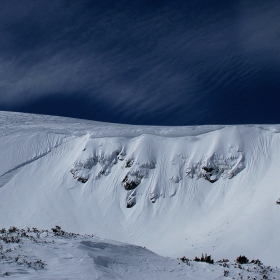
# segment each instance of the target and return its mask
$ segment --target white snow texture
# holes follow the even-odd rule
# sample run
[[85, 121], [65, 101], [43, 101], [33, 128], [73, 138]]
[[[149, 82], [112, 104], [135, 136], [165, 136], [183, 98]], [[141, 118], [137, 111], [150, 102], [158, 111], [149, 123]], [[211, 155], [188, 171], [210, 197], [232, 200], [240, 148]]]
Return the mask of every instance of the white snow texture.
[[[94, 241], [83, 237], [66, 246], [66, 254], [87, 254], [87, 272], [95, 269], [93, 273], [81, 275], [86, 263], [80, 267], [80, 277], [70, 274], [50, 274], [43, 279], [51, 279], [223, 279], [223, 271], [202, 263], [195, 264], [192, 268], [173, 259], [161, 257], [143, 248], [144, 247], [160, 255], [175, 258], [185, 256], [191, 259], [206, 253], [215, 260], [226, 258], [232, 261], [241, 254], [251, 259], [260, 259], [263, 263], [275, 266], [279, 265], [280, 239], [280, 187], [278, 179], [280, 160], [280, 125], [201, 126], [193, 127], [161, 127], [122, 125], [58, 117], [7, 112], [0, 112], [0, 227], [16, 226], [20, 228], [33, 227], [47, 230], [59, 224], [64, 230], [82, 234], [94, 234]], [[62, 260], [49, 249], [49, 254], [43, 254], [49, 260]], [[22, 279], [36, 279], [35, 275], [22, 274]], [[98, 241], [98, 237], [117, 241]], [[117, 242], [124, 242], [140, 246], [127, 245]], [[111, 258], [119, 259], [115, 264]], [[143, 265], [145, 259], [150, 265]], [[29, 247], [35, 250], [36, 244]], [[159, 274], [154, 273], [157, 266]], [[125, 253], [132, 257], [124, 257]], [[97, 249], [99, 255], [94, 255]]]

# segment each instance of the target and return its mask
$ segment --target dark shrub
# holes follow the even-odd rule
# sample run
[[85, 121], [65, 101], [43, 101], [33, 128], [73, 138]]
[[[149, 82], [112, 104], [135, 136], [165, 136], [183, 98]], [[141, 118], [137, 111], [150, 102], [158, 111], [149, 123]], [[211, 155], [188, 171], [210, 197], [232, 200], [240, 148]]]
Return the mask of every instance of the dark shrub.
[[15, 227], [13, 226], [9, 228], [9, 233], [13, 233], [17, 231], [18, 229]]
[[211, 264], [215, 263], [214, 262], [214, 261], [211, 257], [211, 255], [207, 256], [206, 254], [205, 256], [205, 262]]
[[194, 261], [201, 262], [205, 262], [211, 264], [215, 263], [214, 262], [214, 261], [211, 257], [211, 255], [208, 256], [206, 253], [205, 256], [202, 254], [201, 258], [196, 257], [195, 256]]
[[246, 256], [242, 255], [244, 256], [239, 255], [241, 256], [237, 257], [236, 262], [238, 262], [240, 264], [244, 264], [249, 262], [249, 260]]
[[251, 263], [253, 263], [259, 266], [263, 264], [259, 259], [253, 260], [255, 259], [251, 260]]
[[190, 260], [184, 256], [179, 259], [184, 263], [190, 264], [189, 263]]
[[52, 228], [53, 233], [57, 233], [61, 231], [61, 227], [57, 225], [55, 228]]

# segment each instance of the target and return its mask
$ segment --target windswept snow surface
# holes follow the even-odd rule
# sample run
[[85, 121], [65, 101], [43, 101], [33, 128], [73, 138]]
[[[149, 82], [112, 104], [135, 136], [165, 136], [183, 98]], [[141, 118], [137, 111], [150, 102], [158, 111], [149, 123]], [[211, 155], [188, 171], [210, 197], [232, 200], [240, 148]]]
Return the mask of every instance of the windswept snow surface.
[[83, 236], [66, 232], [61, 229], [55, 232], [43, 230], [34, 229], [17, 229], [12, 227], [9, 229], [1, 230], [0, 237], [0, 278], [5, 277], [9, 279], [49, 279], [133, 279], [137, 280], [156, 279], [165, 280], [176, 279], [180, 280], [192, 279], [280, 279], [280, 273], [279, 269], [267, 266], [256, 260], [252, 263], [240, 264], [226, 260], [222, 260], [212, 264], [187, 260], [186, 258], [174, 259], [166, 257], [162, 257], [144, 248], [138, 246], [112, 241], [102, 239], [91, 236]]
[[0, 227], [16, 226], [21, 228], [26, 227], [50, 228], [56, 225], [62, 226], [65, 230], [85, 234], [93, 234], [99, 237], [142, 246], [161, 255], [176, 258], [184, 255], [191, 259], [204, 253], [211, 254], [215, 261], [224, 257], [233, 260], [241, 254], [251, 259], [259, 259], [266, 264], [279, 266], [280, 239], [280, 205], [276, 203], [280, 196], [280, 187], [278, 178], [280, 162], [280, 125], [211, 126], [187, 127], [156, 127], [113, 124], [57, 117], [6, 112], [0, 112]]

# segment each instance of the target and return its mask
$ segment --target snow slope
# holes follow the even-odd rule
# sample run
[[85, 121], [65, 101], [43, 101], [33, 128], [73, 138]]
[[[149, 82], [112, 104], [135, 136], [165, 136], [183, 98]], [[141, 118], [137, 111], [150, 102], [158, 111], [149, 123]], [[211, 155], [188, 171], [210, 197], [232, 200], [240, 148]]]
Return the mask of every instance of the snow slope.
[[184, 127], [155, 127], [112, 124], [66, 118], [6, 112], [0, 112], [0, 228], [9, 226], [48, 228], [58, 225], [69, 231], [85, 234], [93, 234], [100, 237], [143, 246], [161, 255], [177, 258], [183, 256], [193, 258], [204, 253], [211, 254], [215, 260], [226, 258], [233, 260], [242, 253], [250, 259], [258, 258], [265, 263], [275, 266], [279, 265], [280, 238], [280, 205], [275, 203], [280, 196], [278, 177], [280, 162], [280, 125], [216, 126]]
[[256, 279], [280, 279], [280, 269], [264, 265], [258, 261], [252, 263], [240, 264], [226, 260], [222, 260], [212, 264], [192, 261], [185, 259], [173, 259], [159, 256], [152, 252], [144, 248], [119, 242], [106, 240], [90, 236], [84, 236], [66, 232], [61, 229], [55, 232], [33, 228], [23, 229], [10, 228], [5, 230], [1, 230], [0, 237], [0, 277], [7, 277], [10, 279], [80, 279], [134, 279], [138, 280], [151, 279], [159, 279], [163, 280], [178, 279], [243, 279], [247, 278]]

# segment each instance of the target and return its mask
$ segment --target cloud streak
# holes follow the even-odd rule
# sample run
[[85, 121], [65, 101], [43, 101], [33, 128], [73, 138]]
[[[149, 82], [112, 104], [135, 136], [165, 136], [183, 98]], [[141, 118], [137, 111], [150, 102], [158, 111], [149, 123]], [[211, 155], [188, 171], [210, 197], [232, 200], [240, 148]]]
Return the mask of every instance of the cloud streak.
[[[235, 115], [243, 112], [247, 108], [259, 108], [264, 95], [270, 95], [272, 99], [279, 90], [280, 49], [279, 22], [278, 17], [280, 6], [276, 1], [260, 2], [242, 1], [237, 4], [230, 0], [227, 4], [216, 4], [205, 1], [190, 1], [187, 5], [184, 1], [173, 4], [164, 1], [153, 5], [141, 1], [136, 4], [123, 1], [115, 3], [109, 1], [104, 4], [90, 1], [71, 1], [71, 5], [64, 1], [41, 1], [19, 2], [13, 1], [16, 6], [3, 1], [0, 6], [4, 12], [0, 18], [0, 82], [0, 108], [20, 110], [33, 103], [50, 98], [54, 102], [55, 96], [76, 97], [84, 98], [97, 106], [93, 117], [97, 116], [98, 104], [112, 117], [105, 120], [135, 123], [162, 124], [175, 124], [179, 125], [205, 123], [240, 122]], [[274, 102], [280, 104], [278, 99]]]

